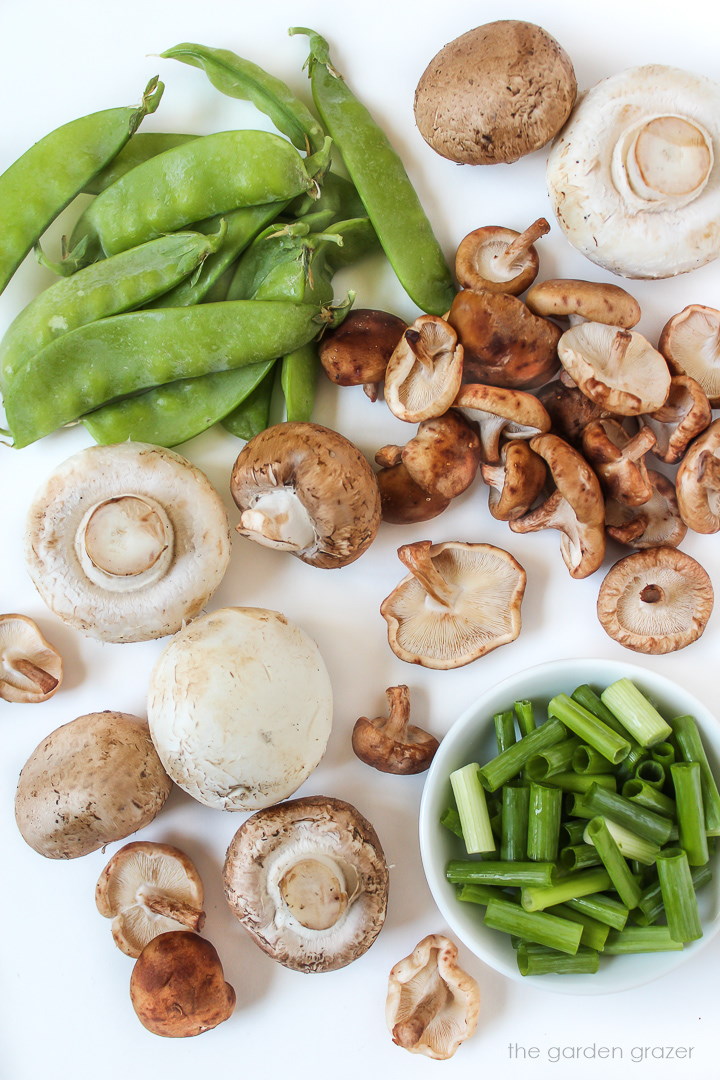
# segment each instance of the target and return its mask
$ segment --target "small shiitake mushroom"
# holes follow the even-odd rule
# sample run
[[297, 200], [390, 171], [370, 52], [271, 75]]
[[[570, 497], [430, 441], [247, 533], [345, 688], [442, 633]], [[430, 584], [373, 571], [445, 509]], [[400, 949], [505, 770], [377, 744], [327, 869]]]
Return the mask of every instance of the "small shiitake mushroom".
[[28, 617], [20, 614], [0, 614], [0, 698], [10, 702], [25, 703], [36, 703], [46, 700], [54, 694], [62, 682], [63, 668], [62, 658], [56, 649], [45, 639], [36, 623]]
[[455, 262], [456, 277], [461, 288], [520, 295], [535, 279], [539, 269], [539, 257], [534, 242], [549, 231], [550, 227], [546, 219], [540, 217], [521, 233], [501, 226], [484, 226], [472, 231], [463, 238], [456, 251]]
[[222, 965], [215, 948], [209, 941], [189, 931], [170, 931], [153, 938], [143, 949], [134, 965], [130, 982], [131, 1003], [142, 1025], [154, 1034], [174, 1038], [195, 1036], [214, 1028], [230, 1017], [235, 1007], [236, 997], [233, 987], [225, 981]]
[[362, 385], [368, 397], [374, 401], [378, 395], [378, 385], [383, 381], [388, 361], [406, 329], [406, 324], [399, 316], [380, 310], [359, 308], [350, 311], [338, 327], [328, 330], [319, 343], [318, 350], [320, 361], [329, 379], [337, 385], [344, 386]]
[[376, 477], [380, 493], [382, 521], [392, 524], [414, 524], [433, 519], [443, 512], [450, 505], [451, 499], [437, 492], [432, 494], [420, 486], [413, 478], [404, 462], [400, 461], [395, 464], [383, 467], [377, 472]]
[[436, 738], [418, 727], [409, 723], [410, 709], [409, 689], [405, 684], [391, 687], [386, 690], [389, 716], [371, 719], [363, 716], [357, 720], [352, 733], [352, 746], [355, 753], [365, 763], [382, 772], [404, 775], [420, 773], [428, 769], [439, 744]]

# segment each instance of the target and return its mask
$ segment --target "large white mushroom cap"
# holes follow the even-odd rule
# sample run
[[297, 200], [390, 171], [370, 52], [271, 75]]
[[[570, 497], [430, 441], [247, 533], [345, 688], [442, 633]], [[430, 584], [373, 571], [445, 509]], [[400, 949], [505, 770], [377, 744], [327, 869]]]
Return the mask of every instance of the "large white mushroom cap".
[[599, 82], [582, 96], [550, 152], [547, 165], [547, 181], [554, 212], [570, 243], [594, 263], [628, 278], [665, 278], [697, 268], [720, 256], [720, 83], [674, 67], [650, 64], [621, 72]]
[[314, 640], [280, 613], [263, 608], [223, 608], [196, 619], [169, 641], [152, 674], [148, 702], [148, 721], [157, 752], [171, 778], [189, 794], [207, 806], [230, 810], [258, 810], [288, 797], [302, 784], [324, 754], [332, 724], [332, 690], [327, 670]]

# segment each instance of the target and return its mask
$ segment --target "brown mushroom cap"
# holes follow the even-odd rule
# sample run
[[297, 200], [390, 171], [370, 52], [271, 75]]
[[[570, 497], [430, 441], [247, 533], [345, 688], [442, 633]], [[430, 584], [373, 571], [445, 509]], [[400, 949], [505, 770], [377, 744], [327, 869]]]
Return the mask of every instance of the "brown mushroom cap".
[[420, 541], [399, 547], [398, 556], [410, 572], [381, 604], [380, 610], [388, 625], [388, 639], [391, 648], [400, 659], [426, 667], [443, 670], [460, 667], [517, 638], [521, 628], [521, 607], [526, 581], [525, 570], [510, 553], [492, 545], [465, 543], [452, 541], [434, 545], [429, 541]]
[[542, 402], [551, 418], [551, 431], [564, 439], [577, 449], [581, 449], [583, 429], [590, 421], [612, 415], [608, 410], [592, 401], [571, 381], [569, 386], [562, 377], [558, 377], [537, 390], [538, 399]]
[[497, 386], [466, 383], [461, 387], [453, 405], [478, 427], [482, 446], [482, 454], [484, 462], [499, 463], [501, 439], [529, 439], [550, 429], [551, 421], [546, 409], [536, 396], [525, 391]]
[[479, 383], [521, 389], [533, 389], [550, 380], [560, 366], [556, 349], [562, 332], [556, 324], [533, 314], [521, 300], [508, 294], [464, 289], [455, 295], [447, 319], [456, 330], [464, 349], [463, 381], [473, 383]]
[[463, 238], [456, 251], [455, 262], [456, 277], [461, 288], [520, 295], [535, 279], [539, 269], [539, 256], [534, 244], [536, 240], [549, 232], [550, 227], [546, 219], [540, 218], [521, 233], [509, 228], [498, 226], [485, 226], [472, 231]]
[[641, 319], [640, 305], [626, 290], [612, 283], [596, 282], [577, 279], [549, 279], [532, 285], [524, 299], [531, 311], [544, 317], [576, 317], [628, 329], [636, 325]]
[[193, 1037], [211, 1029], [229, 1018], [234, 1010], [236, 997], [233, 987], [224, 980], [223, 968], [216, 950], [210, 942], [189, 931], [170, 931], [153, 938], [143, 950], [133, 968], [130, 983], [131, 1002], [142, 1025], [153, 1033], [165, 1037]]
[[319, 343], [318, 350], [320, 361], [329, 379], [337, 385], [344, 386], [364, 385], [369, 396], [375, 401], [377, 394], [377, 385], [383, 380], [388, 361], [408, 325], [401, 318], [385, 311], [359, 308], [350, 311], [338, 327], [328, 330]]
[[228, 848], [224, 869], [225, 894], [231, 909], [258, 946], [281, 965], [308, 973], [336, 970], [351, 963], [370, 948], [382, 928], [387, 908], [388, 870], [380, 841], [370, 822], [353, 806], [337, 798], [313, 796], [284, 802], [255, 813], [240, 826]]
[[634, 506], [644, 504], [652, 496], [652, 485], [649, 479], [645, 456], [655, 445], [655, 436], [650, 427], [643, 425], [632, 437], [619, 421], [612, 418], [594, 420], [585, 427], [582, 437], [583, 453], [597, 474], [606, 497], [611, 497], [620, 502]]
[[390, 973], [386, 1003], [386, 1021], [394, 1043], [414, 1053], [420, 1053], [436, 1060], [448, 1060], [463, 1042], [474, 1034], [477, 1026], [480, 1000], [479, 989], [475, 980], [459, 967], [457, 946], [444, 935], [429, 935], [420, 942], [409, 956], [395, 964]]
[[500, 462], [495, 464], [485, 463], [481, 464], [481, 475], [488, 488], [488, 505], [491, 515], [498, 520], [510, 521], [527, 513], [541, 493], [548, 477], [544, 459], [532, 449], [527, 441], [515, 439], [503, 444], [500, 453]]
[[410, 474], [406, 465], [400, 460], [397, 464], [384, 467], [377, 472], [376, 477], [380, 493], [382, 521], [391, 524], [412, 524], [434, 519], [450, 505], [451, 499], [438, 493], [432, 494], [417, 484]]
[[720, 531], [720, 418], [715, 420], [699, 435], [692, 442], [678, 468], [675, 481], [680, 514], [688, 527], [699, 533], [710, 534]]
[[698, 382], [688, 375], [672, 375], [667, 401], [657, 411], [641, 416], [642, 422], [652, 430], [657, 440], [651, 452], [659, 459], [669, 464], [677, 464], [683, 457], [690, 442], [710, 425], [712, 418], [712, 410], [706, 394]]
[[601, 584], [597, 604], [598, 617], [607, 634], [625, 647], [641, 653], [662, 654], [681, 649], [698, 639], [703, 633], [713, 607], [713, 589], [709, 576], [702, 566], [689, 555], [674, 547], [654, 547], [625, 556], [612, 567]]
[[27, 616], [12, 613], [0, 615], [0, 698], [14, 703], [36, 703], [46, 700], [54, 694], [59, 687], [63, 677], [63, 661], [56, 649], [45, 639], [36, 623]]
[[409, 687], [402, 685], [390, 687], [386, 690], [389, 716], [370, 719], [362, 716], [357, 720], [352, 732], [352, 746], [356, 755], [367, 764], [383, 772], [404, 775], [420, 773], [428, 769], [439, 744], [437, 739], [422, 729], [409, 723], [410, 711]]
[[678, 547], [687, 533], [687, 526], [680, 516], [675, 485], [667, 476], [649, 468], [647, 472], [652, 488], [652, 496], [641, 505], [632, 507], [610, 498], [606, 500], [605, 509], [606, 530], [609, 536], [621, 543], [637, 549], [662, 546]]
[[446, 414], [421, 421], [414, 437], [402, 447], [389, 445], [382, 448], [375, 455], [376, 462], [384, 466], [394, 466], [401, 460], [415, 483], [427, 493], [446, 499], [455, 498], [469, 487], [476, 475], [481, 455], [480, 438], [475, 429], [457, 409], [450, 409]]
[[463, 348], [453, 327], [443, 318], [433, 315], [420, 315], [405, 332], [390, 359], [386, 368], [384, 390], [385, 400], [391, 412], [400, 419], [410, 422], [417, 422], [442, 415], [448, 410], [460, 385], [463, 371]]
[[713, 409], [720, 406], [720, 310], [704, 305], [693, 304], [688, 306], [669, 320], [661, 331], [658, 348], [665, 358], [672, 373], [689, 375], [699, 383], [705, 392]]
[[374, 472], [360, 451], [344, 436], [324, 426], [308, 422], [286, 422], [271, 426], [252, 438], [239, 453], [231, 477], [231, 494], [241, 513], [238, 533], [264, 545], [288, 551], [306, 563], [323, 568], [341, 567], [358, 559], [375, 539], [381, 518], [380, 497]]
[[477, 27], [450, 42], [433, 58], [420, 78], [415, 95], [414, 107], [416, 123], [423, 138], [440, 155], [458, 163], [481, 164], [511, 162], [542, 147], [554, 137], [566, 121], [575, 102], [577, 85], [571, 60], [555, 39], [541, 27], [520, 20], [500, 20]]
[[626, 416], [633, 416], [654, 411], [664, 404], [670, 390], [670, 372], [663, 356], [639, 333], [596, 322], [586, 322], [573, 327], [563, 333], [558, 344], [558, 353], [563, 366], [572, 379], [590, 399], [611, 412]]

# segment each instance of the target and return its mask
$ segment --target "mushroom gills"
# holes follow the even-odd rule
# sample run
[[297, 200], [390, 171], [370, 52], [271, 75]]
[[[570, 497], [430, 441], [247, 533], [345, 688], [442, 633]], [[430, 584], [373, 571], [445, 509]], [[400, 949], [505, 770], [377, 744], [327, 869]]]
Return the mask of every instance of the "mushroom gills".
[[242, 512], [238, 531], [259, 543], [280, 550], [310, 553], [317, 547], [318, 539], [313, 519], [293, 487], [287, 485], [259, 492], [250, 508]]

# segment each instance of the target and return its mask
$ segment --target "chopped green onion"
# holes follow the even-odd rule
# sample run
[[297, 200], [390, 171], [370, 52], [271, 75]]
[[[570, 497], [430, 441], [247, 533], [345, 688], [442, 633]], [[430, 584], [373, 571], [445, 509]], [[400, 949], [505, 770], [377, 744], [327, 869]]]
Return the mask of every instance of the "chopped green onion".
[[522, 737], [531, 733], [537, 726], [533, 702], [526, 699], [514, 702], [514, 711]]
[[651, 752], [651, 759], [667, 770], [675, 760], [675, 748], [670, 742], [664, 741], [653, 745]]
[[504, 860], [512, 860], [523, 861], [527, 860], [528, 816], [530, 796], [529, 786], [511, 782], [502, 787], [502, 822], [500, 856]]
[[463, 840], [462, 828], [459, 815], [457, 811], [454, 807], [447, 807], [443, 812], [439, 820], [441, 824], [459, 838]]
[[563, 793], [561, 789], [535, 783], [531, 783], [528, 813], [527, 844], [528, 859], [542, 862], [555, 861], [558, 855]]
[[493, 899], [487, 905], [484, 922], [487, 926], [515, 935], [526, 941], [542, 944], [565, 953], [575, 954], [578, 950], [582, 933], [582, 927], [576, 923], [542, 911], [529, 911], [512, 901]]
[[535, 781], [542, 781], [550, 777], [554, 774], [568, 771], [571, 767], [575, 751], [581, 744], [579, 739], [574, 736], [562, 741], [533, 756], [526, 764], [525, 773], [528, 779]]
[[631, 749], [629, 741], [604, 723], [592, 713], [574, 700], [568, 694], [562, 693], [552, 698], [548, 705], [548, 715], [559, 720], [583, 741], [596, 749], [601, 755], [614, 764], [616, 764], [625, 758]]
[[606, 823], [604, 817], [595, 817], [589, 823], [586, 830], [586, 835], [597, 849], [614, 888], [623, 904], [631, 909], [637, 906], [641, 895], [641, 890]]
[[546, 783], [559, 788], [567, 792], [582, 794], [586, 792], [595, 784], [612, 791], [616, 790], [617, 784], [616, 778], [612, 773], [583, 774], [570, 771], [562, 773], [556, 773], [547, 777]]
[[588, 774], [607, 773], [611, 771], [614, 764], [592, 747], [581, 743], [576, 749], [573, 755], [572, 762], [572, 767], [574, 771], [582, 774]]
[[495, 730], [497, 748], [499, 753], [503, 751], [516, 742], [515, 723], [514, 714], [512, 710], [505, 710], [494, 715], [493, 719]]
[[671, 725], [682, 760], [700, 762], [702, 787], [706, 820], [706, 831], [709, 836], [720, 836], [720, 793], [709, 763], [702, 739], [695, 719], [691, 716], [683, 715], [672, 720]]
[[480, 769], [480, 778], [483, 785], [488, 791], [496, 791], [505, 783], [518, 775], [531, 757], [567, 737], [566, 728], [557, 720], [549, 720], [499, 754]]
[[602, 892], [575, 898], [566, 902], [574, 910], [590, 915], [599, 921], [604, 922], [615, 929], [621, 929], [626, 925], [629, 914], [629, 909], [617, 899], [606, 895]]
[[[637, 861], [645, 866], [650, 866], [654, 864], [660, 845], [647, 840], [621, 825], [608, 819], [603, 819], [624, 858]], [[589, 830], [591, 822], [585, 828], [585, 838], [588, 843], [593, 843]]]
[[661, 845], [667, 842], [671, 835], [672, 823], [668, 818], [646, 808], [615, 792], [611, 792], [597, 785], [593, 785], [582, 797], [581, 802], [584, 812], [592, 811], [591, 816], [603, 816], [625, 827], [648, 840]]
[[675, 941], [686, 942], [698, 939], [703, 935], [696, 896], [686, 852], [679, 848], [668, 848], [659, 853], [656, 862], [662, 897], [670, 935]]
[[658, 743], [666, 740], [672, 733], [672, 729], [648, 699], [629, 678], [621, 678], [606, 688], [601, 694], [601, 700], [614, 714], [633, 739], [642, 747], [651, 747]]
[[586, 946], [597, 951], [602, 951], [611, 928], [607, 924], [575, 910], [567, 904], [559, 904], [547, 910], [548, 914], [554, 914], [578, 923], [583, 927], [581, 939], [581, 946]]
[[686, 852], [690, 866], [702, 866], [708, 862], [709, 856], [701, 783], [701, 767], [699, 762], [678, 762], [669, 766], [675, 792], [680, 845]]
[[456, 802], [466, 849], [469, 854], [489, 852], [496, 850], [496, 845], [491, 826], [485, 791], [479, 779], [480, 769], [478, 764], [473, 762], [451, 773], [450, 782]]
[[516, 952], [518, 968], [522, 976], [549, 974], [595, 974], [599, 968], [599, 957], [597, 951], [584, 945], [580, 946], [574, 955], [570, 955], [532, 943], [520, 942]]
[[643, 781], [649, 785], [661, 790], [666, 782], [667, 776], [666, 767], [659, 761], [653, 758], [648, 758], [639, 762], [635, 770], [635, 778]]
[[463, 902], [469, 902], [486, 906], [490, 899], [504, 896], [500, 887], [483, 884], [464, 884], [458, 887], [456, 894], [457, 898]]
[[497, 860], [471, 860], [453, 859], [448, 862], [446, 868], [446, 879], [455, 884], [482, 884], [520, 887], [528, 885], [549, 886], [555, 878], [556, 868], [553, 863], [529, 862], [516, 862]]
[[635, 778], [626, 781], [622, 786], [621, 794], [632, 802], [665, 816], [672, 820], [676, 819], [676, 805], [673, 799], [637, 775]]
[[521, 893], [521, 904], [527, 911], [537, 911], [587, 895], [603, 891], [611, 887], [612, 881], [603, 866], [567, 875], [546, 886], [531, 886], [523, 887]]
[[663, 951], [679, 951], [683, 949], [683, 943], [675, 940], [671, 937], [668, 926], [663, 925], [656, 926], [631, 926], [619, 931], [612, 931], [608, 937], [604, 951], [607, 955], [617, 955], [633, 953], [643, 953]]

